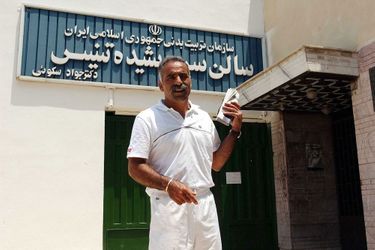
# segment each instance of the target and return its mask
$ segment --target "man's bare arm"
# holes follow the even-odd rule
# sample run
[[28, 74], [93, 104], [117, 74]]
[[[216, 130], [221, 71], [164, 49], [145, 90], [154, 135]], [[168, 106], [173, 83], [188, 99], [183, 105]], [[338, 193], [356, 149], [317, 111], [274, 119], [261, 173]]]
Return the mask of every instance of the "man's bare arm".
[[236, 102], [231, 103], [226, 103], [224, 106], [224, 114], [227, 116], [232, 117], [232, 127], [229, 134], [225, 137], [217, 151], [214, 152], [213, 157], [212, 169], [219, 172], [229, 158], [234, 148], [237, 138], [240, 134], [242, 123], [242, 113], [240, 109], [240, 105]]
[[[146, 159], [140, 158], [128, 158], [128, 172], [131, 177], [138, 183], [147, 187], [153, 188], [166, 191], [169, 195], [176, 203], [180, 205], [184, 203], [193, 203], [197, 204], [195, 194], [189, 187], [182, 183], [176, 180], [171, 180], [171, 178], [161, 175], [155, 171], [152, 167], [147, 164]], [[167, 185], [168, 185], [168, 189], [166, 190]]]
[[165, 190], [166, 187], [170, 178], [163, 176], [158, 173], [147, 164], [145, 159], [141, 158], [129, 158], [128, 161], [128, 172], [129, 174], [135, 181], [144, 186], [161, 190]]

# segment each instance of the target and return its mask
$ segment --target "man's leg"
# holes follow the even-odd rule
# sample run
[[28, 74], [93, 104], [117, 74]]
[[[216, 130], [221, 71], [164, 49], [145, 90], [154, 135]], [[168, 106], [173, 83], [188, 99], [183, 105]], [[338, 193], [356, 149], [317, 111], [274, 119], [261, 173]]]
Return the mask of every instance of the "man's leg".
[[174, 202], [167, 194], [159, 193], [161, 194], [154, 194], [150, 196], [151, 206], [151, 218], [149, 240], [149, 250], [183, 250], [188, 249], [187, 211], [187, 204], [179, 205]]
[[194, 246], [194, 250], [222, 250], [222, 245], [220, 231], [217, 213], [216, 206], [213, 194], [210, 191], [206, 194], [199, 198], [198, 204], [194, 211], [197, 225], [196, 228], [197, 232], [195, 233], [196, 237]]

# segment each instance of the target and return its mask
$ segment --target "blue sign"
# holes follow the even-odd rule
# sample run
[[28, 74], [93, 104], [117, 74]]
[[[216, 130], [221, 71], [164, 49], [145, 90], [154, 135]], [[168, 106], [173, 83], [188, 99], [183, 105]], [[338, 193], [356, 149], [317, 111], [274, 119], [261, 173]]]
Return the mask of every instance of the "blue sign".
[[157, 68], [164, 57], [168, 55], [177, 55], [183, 57], [189, 65], [192, 74], [193, 90], [225, 91], [236, 86], [263, 70], [261, 39], [236, 35], [151, 24], [62, 12], [26, 7], [24, 23], [22, 51], [21, 75], [39, 78], [52, 78], [56, 79], [93, 82], [153, 86], [157, 86]]

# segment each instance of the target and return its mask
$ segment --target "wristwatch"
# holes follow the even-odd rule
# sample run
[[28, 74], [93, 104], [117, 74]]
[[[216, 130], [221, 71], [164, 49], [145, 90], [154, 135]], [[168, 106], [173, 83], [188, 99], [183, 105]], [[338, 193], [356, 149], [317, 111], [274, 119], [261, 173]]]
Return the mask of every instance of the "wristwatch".
[[230, 128], [229, 134], [233, 135], [234, 136], [238, 139], [241, 137], [242, 132], [240, 131], [235, 131], [231, 129]]

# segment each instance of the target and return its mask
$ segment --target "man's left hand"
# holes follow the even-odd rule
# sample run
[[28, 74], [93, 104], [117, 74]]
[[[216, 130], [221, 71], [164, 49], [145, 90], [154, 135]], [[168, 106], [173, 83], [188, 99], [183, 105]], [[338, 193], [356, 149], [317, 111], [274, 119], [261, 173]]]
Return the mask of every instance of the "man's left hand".
[[232, 121], [231, 126], [232, 124], [232, 130], [238, 132], [241, 130], [242, 122], [242, 113], [240, 109], [240, 104], [239, 106], [238, 102], [229, 102], [224, 104], [223, 110], [224, 115], [230, 117]]

